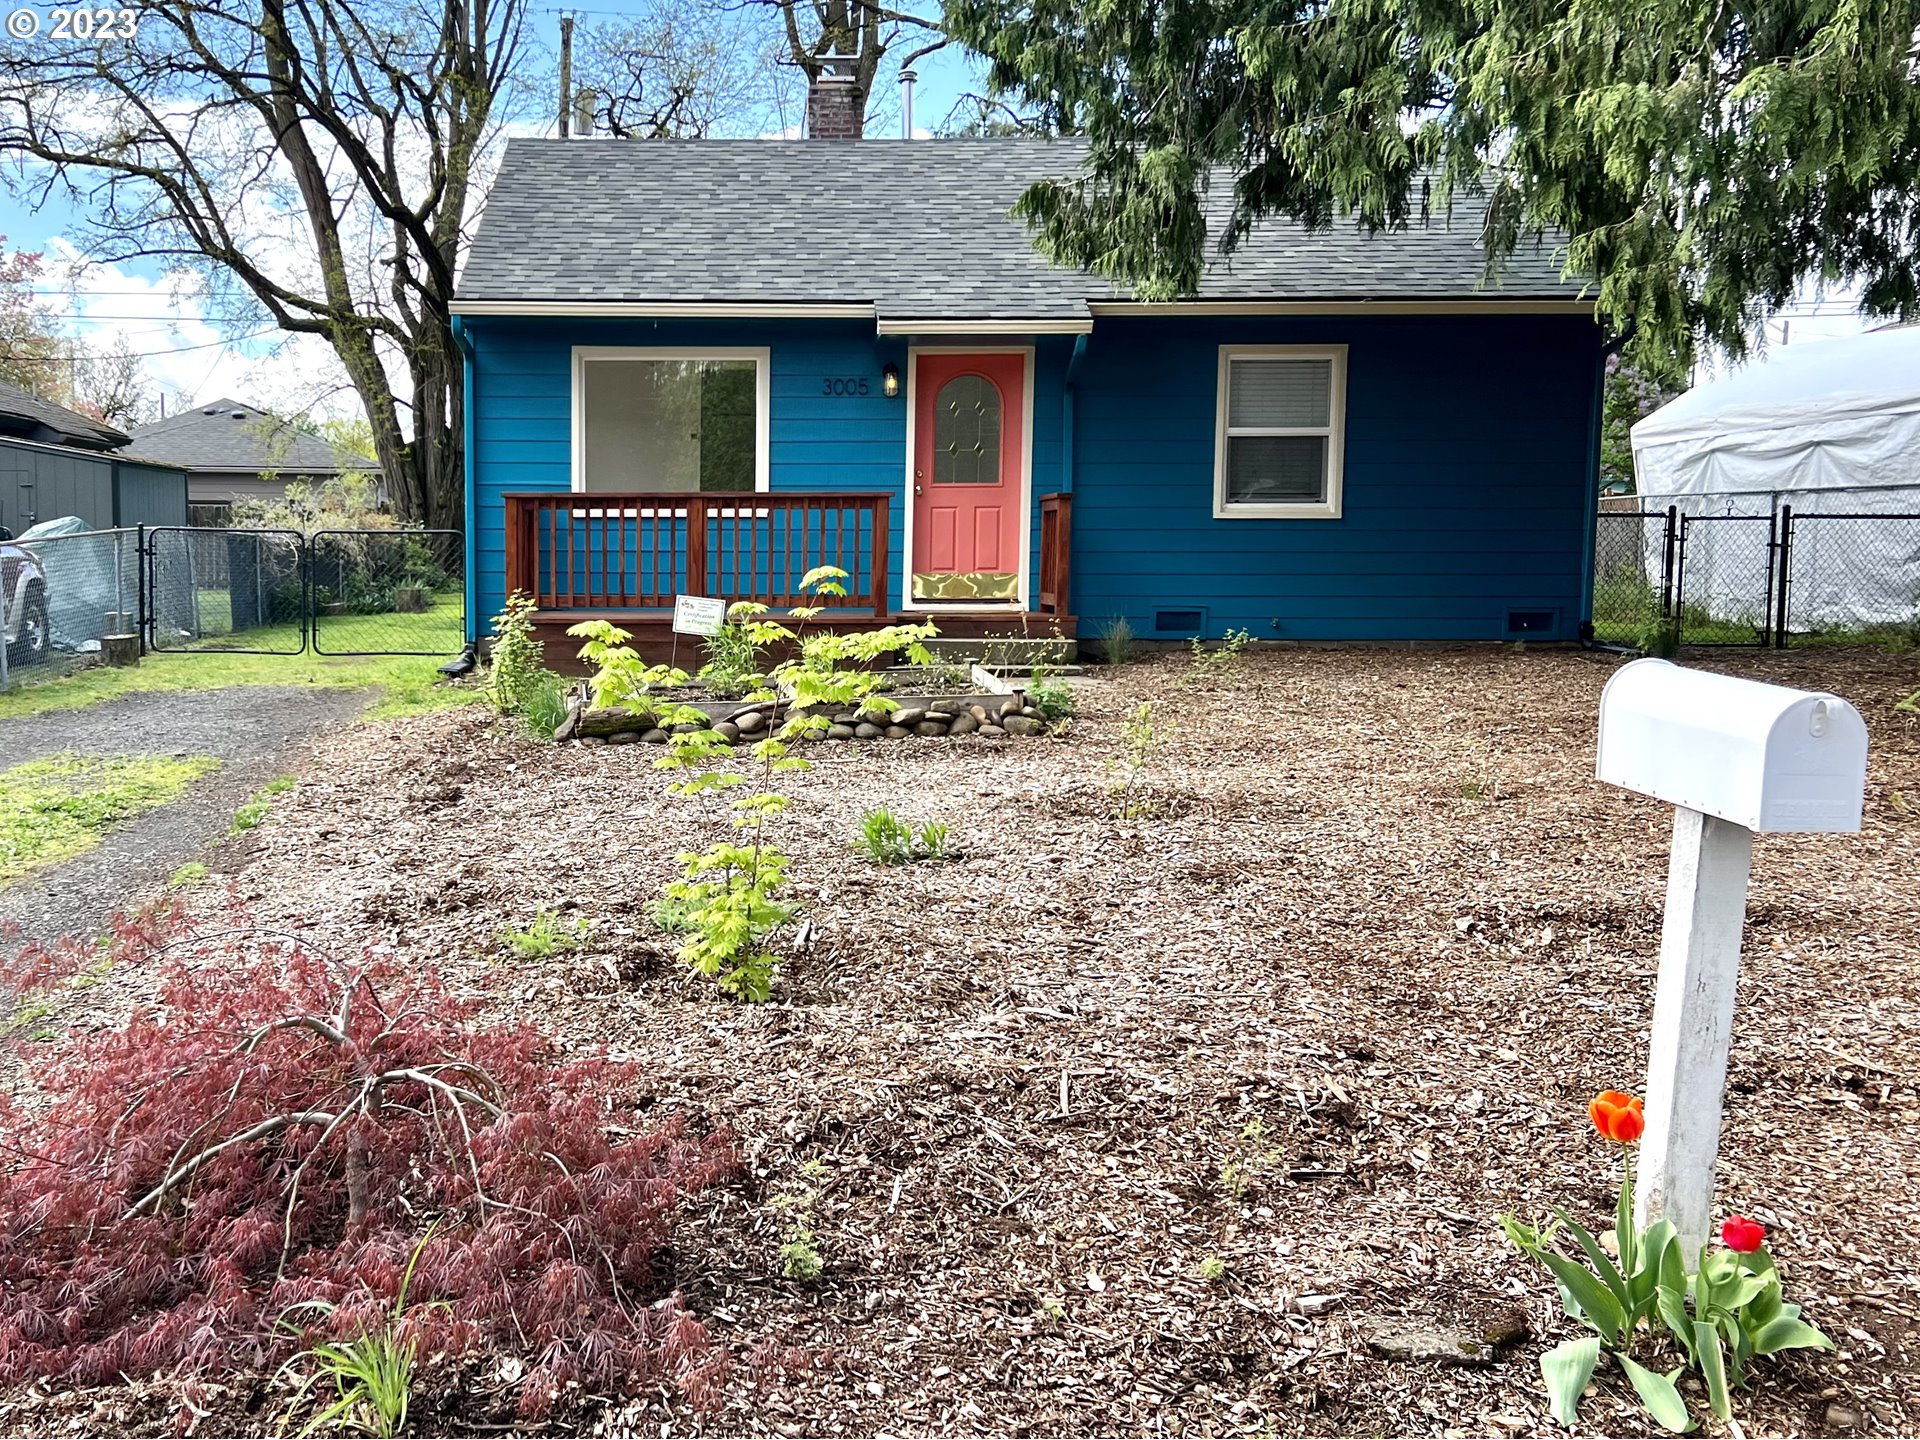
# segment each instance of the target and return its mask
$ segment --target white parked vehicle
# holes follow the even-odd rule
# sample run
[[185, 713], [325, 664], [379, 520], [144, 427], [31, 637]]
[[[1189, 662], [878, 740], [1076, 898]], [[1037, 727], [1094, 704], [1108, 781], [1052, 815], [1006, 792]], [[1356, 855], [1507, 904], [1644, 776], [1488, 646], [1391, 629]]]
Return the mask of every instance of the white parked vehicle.
[[28, 665], [45, 661], [50, 643], [48, 587], [45, 568], [38, 556], [20, 545], [0, 539], [0, 597], [4, 597], [4, 640], [10, 665]]

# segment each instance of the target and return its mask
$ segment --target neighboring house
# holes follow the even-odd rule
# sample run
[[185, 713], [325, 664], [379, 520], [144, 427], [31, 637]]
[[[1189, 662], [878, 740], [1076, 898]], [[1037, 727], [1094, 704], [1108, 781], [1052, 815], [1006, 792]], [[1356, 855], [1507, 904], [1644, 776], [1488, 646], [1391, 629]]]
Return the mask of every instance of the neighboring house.
[[323, 483], [346, 470], [377, 475], [379, 466], [372, 459], [340, 455], [329, 442], [257, 408], [227, 398], [133, 429], [131, 443], [143, 453], [165, 459], [186, 468], [195, 524], [225, 525], [233, 502], [242, 498], [272, 500], [284, 497], [288, 482]]
[[848, 626], [929, 613], [951, 634], [1092, 633], [1122, 615], [1140, 637], [1332, 640], [1574, 640], [1586, 620], [1604, 335], [1549, 248], [1520, 250], [1496, 286], [1485, 287], [1477, 209], [1377, 235], [1267, 223], [1210, 271], [1193, 301], [1140, 304], [1101, 279], [1047, 265], [1008, 210], [1033, 179], [1078, 171], [1078, 142], [1001, 138], [921, 141], [510, 142], [452, 304], [469, 367], [470, 624], [484, 624], [512, 587], [535, 595], [547, 633], [584, 613], [615, 616], [654, 641], [677, 590], [790, 604], [808, 567], [832, 562], [851, 572], [852, 598], [831, 613]]
[[67, 408], [39, 398], [11, 383], [0, 382], [0, 527], [16, 534], [41, 521], [78, 516], [94, 529], [141, 525], [182, 525], [187, 517], [185, 472], [149, 456], [119, 450], [130, 442], [126, 433]]

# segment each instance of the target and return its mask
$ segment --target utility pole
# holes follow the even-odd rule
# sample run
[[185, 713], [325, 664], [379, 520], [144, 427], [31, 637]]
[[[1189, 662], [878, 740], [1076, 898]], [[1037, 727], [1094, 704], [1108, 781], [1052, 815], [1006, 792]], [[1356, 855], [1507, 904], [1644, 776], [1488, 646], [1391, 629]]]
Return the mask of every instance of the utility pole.
[[572, 61], [574, 17], [564, 13], [560, 20], [561, 49], [560, 54], [560, 70], [559, 137], [564, 140], [570, 137], [571, 112], [573, 104], [572, 85]]

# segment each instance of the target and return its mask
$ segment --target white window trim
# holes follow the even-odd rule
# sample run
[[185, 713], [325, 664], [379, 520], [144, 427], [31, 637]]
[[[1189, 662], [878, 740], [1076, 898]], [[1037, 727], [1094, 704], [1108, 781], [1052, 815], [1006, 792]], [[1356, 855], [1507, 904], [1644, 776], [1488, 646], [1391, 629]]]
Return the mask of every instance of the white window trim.
[[[1220, 347], [1217, 376], [1217, 406], [1213, 517], [1220, 519], [1338, 519], [1342, 515], [1347, 345], [1235, 345]], [[1331, 365], [1329, 426], [1321, 427], [1243, 427], [1231, 433], [1241, 436], [1325, 435], [1329, 441], [1325, 500], [1316, 502], [1229, 502], [1227, 493], [1230, 387], [1230, 366], [1236, 359], [1272, 359], [1277, 358], [1329, 360]]]
[[585, 494], [585, 405], [584, 364], [598, 360], [752, 360], [756, 366], [755, 491], [763, 494], [770, 490], [770, 347], [677, 347], [573, 346], [571, 354], [571, 491]]

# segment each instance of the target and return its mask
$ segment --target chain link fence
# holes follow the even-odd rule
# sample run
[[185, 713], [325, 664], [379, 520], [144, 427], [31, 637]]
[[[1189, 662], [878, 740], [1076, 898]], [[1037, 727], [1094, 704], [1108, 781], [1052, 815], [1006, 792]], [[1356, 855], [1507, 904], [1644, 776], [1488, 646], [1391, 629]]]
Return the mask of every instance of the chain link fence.
[[1874, 510], [1890, 498], [1911, 499], [1911, 490], [1892, 496], [1854, 491], [1818, 495], [1821, 509], [1796, 513], [1785, 494], [1642, 497], [1609, 502], [1596, 516], [1592, 608], [1594, 638], [1648, 648], [1664, 630], [1686, 645], [1791, 645], [1811, 642], [1920, 644], [1920, 507], [1902, 511]]
[[148, 531], [148, 640], [154, 650], [164, 652], [217, 651], [235, 653], [297, 654], [306, 648], [305, 539], [296, 532], [265, 530], [218, 530], [164, 527]]
[[399, 654], [432, 655], [455, 653], [465, 644], [463, 537], [455, 531], [326, 531], [312, 535], [309, 558], [312, 641], [315, 652], [336, 655]]
[[1890, 643], [1903, 646], [1920, 645], [1920, 513], [1892, 514], [1818, 512], [1788, 512], [1784, 518], [1788, 538], [1783, 630], [1785, 643]]
[[37, 647], [15, 644], [11, 656], [17, 664], [49, 663], [57, 665], [99, 652], [103, 636], [133, 634], [138, 632], [141, 590], [139, 531], [129, 528], [52, 535], [14, 542], [17, 548], [33, 558], [39, 570], [39, 602], [44, 610], [45, 644]]

